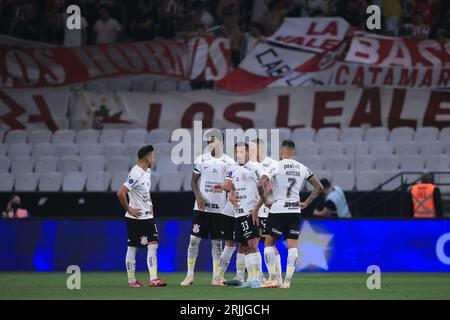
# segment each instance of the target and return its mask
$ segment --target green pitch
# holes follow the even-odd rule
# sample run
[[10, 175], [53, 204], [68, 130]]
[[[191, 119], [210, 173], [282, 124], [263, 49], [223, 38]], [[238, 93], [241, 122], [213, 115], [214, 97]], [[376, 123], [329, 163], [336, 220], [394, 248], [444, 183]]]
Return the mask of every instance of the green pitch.
[[[159, 275], [168, 282], [169, 286], [164, 288], [126, 288], [126, 273], [104, 272], [100, 273], [88, 272], [81, 272], [81, 290], [68, 290], [66, 286], [67, 273], [31, 273], [5, 272], [0, 274], [0, 299], [170, 299], [234, 299], [238, 300], [251, 299], [367, 299], [450, 299], [450, 273], [381, 273], [381, 290], [367, 290], [366, 281], [369, 275], [364, 273], [296, 273], [291, 289], [239, 289], [232, 287], [210, 287], [210, 273], [197, 273], [195, 285], [188, 287], [181, 287], [178, 283], [184, 279], [184, 273], [163, 273]], [[147, 273], [140, 273], [137, 278], [143, 282], [147, 277]]]

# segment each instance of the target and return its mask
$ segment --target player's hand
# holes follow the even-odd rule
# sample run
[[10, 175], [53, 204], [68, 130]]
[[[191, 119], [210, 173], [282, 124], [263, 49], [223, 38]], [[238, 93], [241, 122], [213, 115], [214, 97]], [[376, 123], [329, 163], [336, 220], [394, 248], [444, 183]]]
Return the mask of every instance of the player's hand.
[[265, 203], [264, 203], [266, 207], [271, 208], [272, 204], [273, 206], [274, 201], [273, 201], [266, 199]]
[[259, 211], [254, 208], [251, 213], [253, 222], [255, 225], [259, 225], [259, 216], [258, 218]]
[[206, 205], [206, 201], [200, 196], [198, 197], [196, 197], [196, 199], [199, 209], [203, 211], [204, 210]]
[[130, 207], [128, 209], [128, 213], [134, 217], [138, 218], [143, 215], [142, 214], [139, 210], [139, 209], [134, 208]]
[[309, 205], [308, 204], [304, 202], [300, 202], [300, 207], [302, 210], [307, 208]]
[[217, 193], [224, 191], [224, 189], [222, 185], [221, 184], [217, 184], [213, 186], [213, 191]]
[[229, 201], [232, 203], [235, 208], [238, 208], [239, 204], [239, 202], [237, 198], [237, 196], [235, 192], [232, 192], [229, 197]]

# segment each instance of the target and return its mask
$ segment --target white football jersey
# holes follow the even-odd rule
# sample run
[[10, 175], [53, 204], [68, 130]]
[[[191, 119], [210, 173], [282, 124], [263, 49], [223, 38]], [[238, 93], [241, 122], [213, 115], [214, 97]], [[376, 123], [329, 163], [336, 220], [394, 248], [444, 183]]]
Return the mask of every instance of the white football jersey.
[[142, 214], [139, 218], [133, 216], [126, 212], [125, 216], [128, 218], [143, 220], [153, 218], [153, 211], [152, 204], [150, 200], [151, 178], [151, 170], [149, 169], [146, 171], [137, 165], [135, 165], [131, 170], [128, 176], [127, 180], [123, 185], [129, 190], [128, 194], [129, 198], [129, 206], [133, 208], [139, 209]]
[[280, 160], [276, 169], [272, 174], [272, 186], [273, 190], [272, 194], [274, 203], [272, 205], [270, 211], [271, 214], [282, 213], [301, 213], [300, 202], [300, 192], [305, 180], [309, 179], [313, 174], [311, 170], [298, 161], [291, 159]]
[[[269, 177], [273, 176], [274, 172], [277, 170], [278, 166], [278, 161], [275, 160], [269, 157], [266, 157], [261, 163], [265, 171], [268, 175]], [[258, 216], [262, 218], [268, 218], [269, 213], [270, 209], [266, 206], [263, 204], [259, 211], [259, 212]], [[268, 195], [270, 196], [267, 196], [268, 200], [273, 200], [273, 199], [272, 195]]]
[[228, 171], [226, 179], [231, 179], [234, 185], [237, 198], [239, 202], [239, 207], [235, 209], [235, 218], [248, 216], [256, 206], [259, 198], [257, 187], [257, 183], [262, 176], [266, 174], [262, 165], [255, 162], [248, 162], [244, 165], [235, 165]]
[[[197, 158], [194, 164], [194, 173], [200, 174], [199, 183], [199, 188], [203, 198], [206, 202], [205, 209], [204, 211], [214, 213], [223, 213], [227, 202], [226, 191], [218, 192], [214, 192], [213, 185], [219, 184], [223, 185], [225, 180], [225, 176], [228, 169], [236, 162], [224, 153], [220, 158], [216, 158], [210, 154], [203, 154]], [[194, 210], [199, 210], [197, 202], [195, 200]]]

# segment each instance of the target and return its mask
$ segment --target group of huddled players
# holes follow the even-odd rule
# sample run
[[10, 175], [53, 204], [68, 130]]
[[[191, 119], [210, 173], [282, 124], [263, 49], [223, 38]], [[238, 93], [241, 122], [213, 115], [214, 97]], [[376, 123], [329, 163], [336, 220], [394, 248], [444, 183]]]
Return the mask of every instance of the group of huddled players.
[[[212, 130], [207, 133], [208, 152], [198, 157], [195, 162], [192, 177], [192, 189], [195, 195], [194, 213], [190, 238], [187, 254], [187, 276], [180, 284], [185, 287], [194, 284], [194, 270], [201, 240], [211, 238], [212, 249], [213, 271], [211, 285], [216, 286], [234, 285], [239, 287], [258, 288], [290, 288], [298, 257], [298, 241], [301, 210], [309, 206], [323, 190], [321, 183], [307, 167], [295, 160], [295, 142], [286, 139], [280, 145], [280, 162], [267, 157], [265, 151], [265, 142], [259, 139], [248, 142], [236, 143], [234, 147], [235, 161], [224, 153], [223, 134], [217, 130]], [[139, 152], [137, 165], [133, 167], [127, 180], [118, 193], [119, 200], [126, 212], [128, 243], [126, 262], [129, 287], [146, 286], [135, 279], [135, 256], [138, 247], [148, 247], [147, 263], [150, 276], [149, 287], [167, 286], [165, 282], [157, 277], [157, 256], [158, 234], [154, 218], [150, 192], [150, 169], [156, 159], [152, 146], [145, 146]], [[282, 269], [280, 256], [274, 244], [283, 236], [288, 248], [285, 280], [282, 279]], [[237, 247], [236, 276], [231, 280], [225, 280], [224, 276]], [[306, 180], [315, 188], [303, 203], [300, 199], [300, 192]], [[270, 277], [266, 279], [262, 271], [262, 257], [257, 244], [264, 240], [264, 258]], [[222, 241], [226, 244], [222, 250]], [[128, 192], [130, 202], [126, 197]]]
[[[190, 241], [187, 256], [188, 275], [180, 285], [187, 286], [194, 283], [194, 269], [201, 239], [206, 239], [210, 236], [212, 240], [213, 278], [211, 284], [215, 286], [232, 285], [254, 288], [264, 287], [271, 288], [289, 288], [298, 258], [297, 246], [301, 210], [313, 202], [323, 189], [321, 183], [308, 168], [295, 160], [295, 142], [288, 140], [283, 141], [280, 147], [280, 162], [265, 156], [264, 140], [256, 139], [248, 143], [235, 143], [235, 161], [223, 153], [223, 137], [220, 132], [211, 131], [207, 136], [209, 153], [201, 155], [195, 162], [192, 178], [192, 188], [196, 196]], [[281, 238], [282, 234], [287, 243], [288, 253], [285, 280], [282, 280], [280, 256], [274, 243]], [[224, 276], [236, 247], [238, 251], [236, 262], [237, 275], [233, 280], [225, 281]], [[314, 190], [304, 202], [300, 202], [300, 192], [305, 180], [313, 185]], [[262, 270], [262, 259], [258, 244], [262, 237], [264, 241], [264, 259], [269, 272], [269, 278], [266, 282]], [[246, 269], [248, 274], [247, 280], [244, 279]], [[226, 242], [222, 251], [222, 240]]]

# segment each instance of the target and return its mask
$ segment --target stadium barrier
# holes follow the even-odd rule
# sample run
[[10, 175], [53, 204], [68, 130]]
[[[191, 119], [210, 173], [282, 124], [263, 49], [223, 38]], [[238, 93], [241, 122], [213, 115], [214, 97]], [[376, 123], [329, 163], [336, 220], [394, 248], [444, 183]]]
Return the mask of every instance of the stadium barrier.
[[[450, 220], [304, 220], [300, 230], [298, 271], [362, 272], [366, 272], [368, 266], [377, 265], [384, 272], [450, 272]], [[31, 219], [26, 221], [8, 220], [0, 220], [0, 271], [65, 271], [69, 265], [78, 265], [82, 271], [125, 271], [124, 260], [126, 249], [126, 230], [124, 221], [120, 219]], [[157, 222], [160, 235], [160, 243], [158, 256], [160, 272], [177, 272], [186, 270], [186, 254], [191, 226], [191, 220], [161, 219]], [[202, 241], [196, 269], [200, 271], [211, 271], [210, 241]], [[146, 271], [145, 259], [146, 250], [140, 250], [137, 259], [137, 270]], [[280, 252], [284, 269], [288, 248], [280, 241], [277, 245]], [[229, 271], [234, 272], [235, 261], [233, 256]]]

